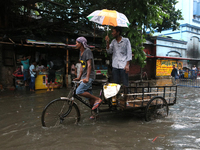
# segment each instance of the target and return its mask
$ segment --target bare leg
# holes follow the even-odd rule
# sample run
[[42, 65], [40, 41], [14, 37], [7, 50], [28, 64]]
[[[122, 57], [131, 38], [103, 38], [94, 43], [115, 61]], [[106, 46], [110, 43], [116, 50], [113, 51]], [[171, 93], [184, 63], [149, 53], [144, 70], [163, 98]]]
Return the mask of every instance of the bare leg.
[[90, 94], [89, 92], [85, 92], [79, 95], [87, 98], [89, 98], [90, 103], [92, 106], [96, 103], [101, 101], [101, 99], [100, 98]]
[[48, 83], [47, 86], [48, 87], [47, 91], [51, 91], [49, 89], [50, 83]]
[[26, 79], [25, 82], [25, 86], [28, 86], [28, 83]]
[[54, 91], [54, 83], [52, 83], [52, 87], [51, 91]]

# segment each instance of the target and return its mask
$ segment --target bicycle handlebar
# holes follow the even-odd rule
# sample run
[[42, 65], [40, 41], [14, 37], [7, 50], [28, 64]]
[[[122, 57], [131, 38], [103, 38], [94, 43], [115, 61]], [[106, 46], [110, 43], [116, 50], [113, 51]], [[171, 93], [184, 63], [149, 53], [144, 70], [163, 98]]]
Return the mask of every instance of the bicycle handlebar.
[[78, 83], [81, 83], [83, 81], [81, 80], [79, 81], [71, 81], [76, 84]]

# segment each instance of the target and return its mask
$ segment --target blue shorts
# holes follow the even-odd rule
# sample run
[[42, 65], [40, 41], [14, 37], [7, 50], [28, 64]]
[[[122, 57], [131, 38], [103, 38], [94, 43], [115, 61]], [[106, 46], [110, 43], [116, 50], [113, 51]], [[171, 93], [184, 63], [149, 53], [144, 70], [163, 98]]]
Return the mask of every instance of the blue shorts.
[[81, 82], [77, 89], [76, 88], [76, 93], [77, 95], [81, 94], [85, 92], [89, 92], [91, 95], [91, 90], [90, 90], [92, 86], [92, 84], [94, 80], [94, 79], [89, 78], [89, 79], [88, 83]]

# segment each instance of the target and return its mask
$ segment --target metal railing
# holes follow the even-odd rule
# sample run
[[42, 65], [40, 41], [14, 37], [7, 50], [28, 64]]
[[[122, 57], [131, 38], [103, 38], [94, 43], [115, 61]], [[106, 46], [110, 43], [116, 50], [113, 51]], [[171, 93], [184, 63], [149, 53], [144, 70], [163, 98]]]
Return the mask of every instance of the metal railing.
[[193, 87], [195, 87], [199, 88], [200, 86], [200, 70], [188, 70], [180, 72], [179, 71], [179, 76], [176, 80], [177, 86]]

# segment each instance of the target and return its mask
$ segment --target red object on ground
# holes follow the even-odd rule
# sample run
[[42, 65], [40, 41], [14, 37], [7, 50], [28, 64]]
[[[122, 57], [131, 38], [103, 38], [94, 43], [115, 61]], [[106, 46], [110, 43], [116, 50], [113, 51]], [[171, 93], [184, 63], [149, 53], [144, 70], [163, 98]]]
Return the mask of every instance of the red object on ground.
[[151, 142], [154, 142], [158, 137], [159, 136], [155, 137], [153, 141]]
[[16, 77], [23, 77], [25, 75], [21, 74], [23, 75], [16, 75], [12, 74]]

